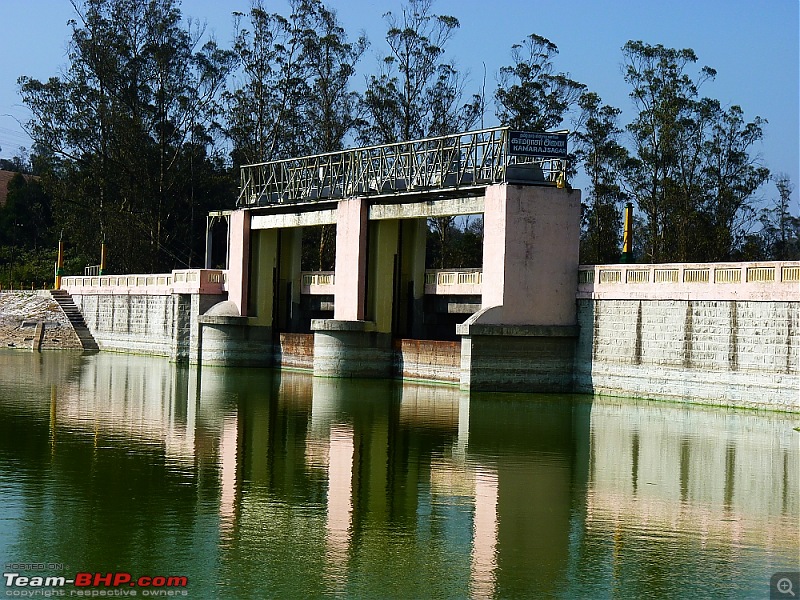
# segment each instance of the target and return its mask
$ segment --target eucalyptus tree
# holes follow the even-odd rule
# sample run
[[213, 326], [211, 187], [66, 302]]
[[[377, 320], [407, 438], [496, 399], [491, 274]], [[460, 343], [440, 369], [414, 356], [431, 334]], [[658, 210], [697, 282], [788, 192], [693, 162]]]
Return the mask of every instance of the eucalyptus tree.
[[258, 0], [251, 5], [249, 13], [249, 30], [242, 22], [242, 13], [235, 13], [235, 34], [233, 50], [237, 58], [241, 81], [234, 89], [224, 93], [226, 132], [232, 143], [232, 155], [234, 166], [247, 163], [256, 163], [301, 154], [297, 133], [302, 127], [299, 108], [308, 96], [305, 67], [302, 63], [302, 33], [298, 22], [304, 20], [305, 3], [293, 4], [294, 11], [291, 18], [267, 12], [262, 1]]
[[621, 249], [620, 239], [622, 206], [627, 197], [622, 187], [622, 174], [630, 158], [628, 152], [619, 142], [623, 131], [619, 124], [620, 109], [602, 103], [601, 99], [595, 92], [585, 92], [577, 102], [582, 112], [580, 121], [582, 125], [574, 134], [577, 145], [576, 157], [580, 160], [590, 181], [587, 202], [584, 206], [583, 219], [584, 224], [581, 243], [581, 261], [587, 264], [599, 264], [619, 261]]
[[762, 252], [758, 259], [782, 260], [800, 260], [800, 216], [793, 215], [791, 209], [791, 197], [794, 187], [788, 175], [784, 173], [779, 173], [772, 177], [779, 195], [771, 207], [762, 209], [759, 219], [762, 227], [758, 236]]
[[215, 169], [211, 161], [209, 129], [216, 113], [216, 101], [230, 69], [230, 56], [210, 40], [203, 44], [204, 30], [197, 23], [184, 26], [176, 0], [84, 0], [73, 0], [76, 17], [69, 24], [72, 31], [65, 74], [43, 82], [25, 76], [19, 79], [21, 96], [33, 115], [26, 128], [39, 147], [54, 158], [57, 195], [57, 217], [73, 240], [95, 245], [104, 234], [113, 241], [112, 254], [116, 268], [126, 270], [163, 268], [191, 262], [192, 249], [199, 232], [191, 231], [196, 197], [208, 197], [194, 185], [201, 172]]
[[548, 39], [532, 33], [522, 43], [514, 44], [511, 49], [512, 65], [501, 67], [495, 97], [498, 118], [503, 125], [507, 125], [514, 129], [532, 131], [546, 131], [557, 127], [562, 124], [566, 115], [577, 103], [586, 86], [570, 78], [569, 73], [555, 72], [554, 60], [558, 53], [558, 47]]
[[645, 238], [646, 259], [656, 262], [667, 260], [722, 260], [729, 257], [747, 230], [746, 217], [752, 214], [752, 195], [770, 175], [753, 152], [755, 144], [761, 140], [765, 121], [757, 116], [750, 124], [745, 122], [741, 108], [735, 105], [725, 110], [717, 100], [699, 97], [701, 84], [717, 75], [711, 67], [702, 67], [693, 79], [689, 71], [698, 58], [692, 49], [678, 50], [631, 40], [623, 48], [625, 81], [631, 86], [630, 96], [638, 114], [628, 126], [634, 157], [625, 173], [628, 187], [646, 222]]
[[465, 76], [459, 72], [454, 62], [445, 60], [447, 44], [461, 24], [454, 16], [438, 15], [433, 12], [433, 0], [409, 0], [398, 14], [387, 12], [384, 16], [388, 26], [385, 38], [388, 50], [382, 61], [380, 72], [369, 77], [363, 99], [364, 121], [360, 134], [362, 141], [369, 144], [390, 143], [464, 131], [472, 127], [480, 117], [483, 104], [482, 98], [476, 94], [464, 102]]
[[351, 88], [351, 82], [356, 73], [355, 68], [369, 44], [363, 34], [351, 43], [335, 12], [318, 1], [309, 2], [312, 9], [308, 11], [302, 39], [303, 47], [303, 60], [308, 66], [308, 95], [302, 111], [306, 135], [305, 142], [311, 152], [321, 153], [341, 150], [359, 122], [359, 109], [360, 95]]

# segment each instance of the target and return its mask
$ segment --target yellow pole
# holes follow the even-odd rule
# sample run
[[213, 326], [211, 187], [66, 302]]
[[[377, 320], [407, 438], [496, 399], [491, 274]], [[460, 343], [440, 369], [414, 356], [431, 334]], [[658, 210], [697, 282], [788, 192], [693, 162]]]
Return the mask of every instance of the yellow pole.
[[624, 224], [623, 247], [621, 259], [622, 264], [632, 262], [632, 231], [633, 209], [632, 203], [628, 202], [625, 208], [624, 215]]
[[102, 276], [104, 273], [106, 265], [106, 251], [105, 238], [101, 244], [101, 255], [99, 271], [99, 275]]
[[61, 281], [63, 273], [64, 244], [63, 241], [63, 230], [62, 234], [59, 240], [58, 250], [58, 254], [56, 266], [56, 270], [55, 283], [54, 289], [59, 290], [61, 289]]

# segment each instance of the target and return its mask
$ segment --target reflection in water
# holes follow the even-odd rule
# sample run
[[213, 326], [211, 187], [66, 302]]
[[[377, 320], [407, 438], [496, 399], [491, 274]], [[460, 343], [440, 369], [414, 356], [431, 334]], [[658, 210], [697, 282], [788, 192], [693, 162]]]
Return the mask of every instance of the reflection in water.
[[326, 561], [327, 567], [326, 572], [334, 585], [330, 586], [339, 592], [346, 582], [346, 571], [352, 521], [352, 484], [354, 449], [353, 430], [346, 426], [332, 426], [330, 433], [327, 512], [326, 531], [327, 536]]
[[169, 572], [188, 576], [194, 597], [315, 597], [332, 593], [352, 597], [450, 597], [763, 596], [772, 572], [797, 568], [800, 454], [792, 417], [674, 405], [576, 397], [493, 394], [469, 395], [451, 387], [392, 382], [322, 379], [300, 373], [227, 369], [183, 369], [158, 359], [110, 355], [0, 353], [0, 560], [62, 562], [74, 570], [122, 570], [140, 574]]
[[474, 498], [475, 502], [470, 585], [472, 597], [479, 598], [491, 597], [494, 593], [495, 587], [495, 577], [498, 521], [497, 523], [497, 513], [498, 481], [496, 474], [489, 471], [476, 473]]

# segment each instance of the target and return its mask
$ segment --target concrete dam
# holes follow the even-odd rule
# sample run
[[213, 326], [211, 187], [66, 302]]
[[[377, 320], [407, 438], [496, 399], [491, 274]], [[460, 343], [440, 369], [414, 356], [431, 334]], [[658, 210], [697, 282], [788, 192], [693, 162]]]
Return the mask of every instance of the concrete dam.
[[[63, 277], [62, 288], [69, 292], [102, 350], [154, 354], [189, 364], [301, 368], [321, 377], [399, 377], [447, 382], [472, 392], [501, 391], [596, 393], [800, 412], [800, 262], [625, 265], [581, 266], [578, 261], [581, 193], [563, 186], [564, 161], [557, 157], [534, 157], [512, 154], [515, 131], [497, 129], [243, 167], [238, 209], [209, 214], [207, 267], [211, 266], [212, 227], [225, 227], [225, 269], [186, 269], [169, 273]], [[482, 268], [459, 270], [425, 270], [425, 247], [428, 218], [482, 214], [484, 225]], [[301, 271], [302, 228], [320, 225], [336, 225], [335, 271]]]

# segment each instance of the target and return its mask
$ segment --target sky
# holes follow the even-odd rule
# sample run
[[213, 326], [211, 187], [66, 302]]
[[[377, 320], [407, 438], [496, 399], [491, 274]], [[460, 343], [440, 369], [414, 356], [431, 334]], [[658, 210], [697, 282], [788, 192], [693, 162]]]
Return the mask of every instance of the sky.
[[[740, 105], [748, 122], [757, 115], [768, 120], [763, 141], [754, 149], [773, 173], [787, 173], [794, 185], [793, 206], [797, 214], [800, 191], [800, 2], [793, 0], [437, 0], [434, 12], [457, 17], [461, 26], [446, 50], [460, 69], [469, 73], [466, 92], [480, 91], [484, 80], [488, 98], [496, 87], [498, 69], [511, 63], [510, 48], [533, 33], [546, 37], [560, 48], [554, 66], [599, 94], [604, 102], [622, 109], [621, 124], [630, 122], [635, 117], [623, 76], [621, 47], [630, 39], [673, 48], [693, 48], [699, 60], [693, 75], [705, 64], [717, 70], [717, 78], [704, 84], [700, 94], [718, 99], [725, 106]], [[0, 45], [0, 157], [9, 158], [19, 153], [19, 146], [30, 147], [31, 142], [19, 124], [31, 118], [18, 93], [17, 78], [23, 75], [42, 80], [60, 74], [67, 65], [66, 52], [70, 31], [67, 21], [75, 15], [69, 0], [0, 0], [4, 15]], [[365, 75], [374, 71], [378, 57], [386, 51], [384, 12], [401, 8], [400, 0], [328, 0], [326, 4], [335, 10], [352, 40], [364, 31], [371, 44], [359, 68], [355, 87], [362, 87]], [[183, 16], [199, 19], [220, 44], [229, 47], [232, 35], [232, 11], [248, 12], [250, 0], [182, 0]], [[267, 10], [288, 14], [285, 0], [266, 0]], [[770, 203], [777, 195], [773, 183], [759, 190], [764, 203]], [[487, 127], [497, 122], [487, 117]]]

